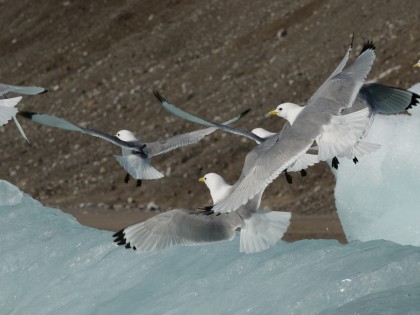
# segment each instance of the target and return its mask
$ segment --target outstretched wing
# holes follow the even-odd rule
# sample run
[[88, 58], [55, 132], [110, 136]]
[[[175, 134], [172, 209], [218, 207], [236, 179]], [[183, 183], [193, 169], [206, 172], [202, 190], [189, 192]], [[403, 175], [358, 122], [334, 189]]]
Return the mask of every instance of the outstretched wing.
[[0, 96], [8, 93], [11, 92], [19, 94], [28, 95], [35, 95], [44, 93], [48, 92], [48, 90], [44, 88], [40, 87], [32, 87], [18, 86], [3, 84], [0, 83]]
[[420, 100], [420, 96], [417, 94], [407, 90], [393, 87], [389, 87], [378, 83], [372, 83], [363, 85], [353, 105], [349, 110], [357, 110], [367, 105], [373, 113], [391, 114], [400, 113], [417, 105]]
[[169, 211], [159, 214], [143, 222], [138, 223], [128, 227], [114, 234], [115, 242], [119, 245], [125, 245], [126, 248], [131, 248], [141, 251], [157, 251], [175, 245], [196, 245], [234, 239], [236, 229], [244, 223], [237, 213], [223, 214], [216, 215], [215, 213], [210, 214], [193, 210], [181, 209], [174, 209]]
[[140, 152], [141, 150], [135, 143], [123, 141], [116, 137], [100, 131], [98, 130], [88, 128], [84, 128], [71, 123], [61, 118], [44, 114], [25, 111], [20, 111], [18, 114], [25, 118], [29, 119], [40, 124], [49, 126], [70, 131], [74, 131], [84, 133], [93, 136], [98, 137], [121, 147], [132, 149], [137, 152]]
[[[240, 178], [232, 188], [231, 194], [225, 199], [214, 206], [212, 210], [222, 212], [235, 210], [266, 188], [279, 174], [302, 156], [309, 149], [313, 142], [331, 122], [331, 118], [323, 120], [324, 117], [331, 117], [337, 114], [344, 108], [351, 106], [372, 66], [375, 56], [373, 43], [369, 43], [364, 46], [362, 52], [352, 65], [324, 83], [317, 92], [317, 97], [311, 98], [311, 102], [304, 108], [292, 126], [283, 132], [282, 137], [272, 146], [258, 157], [253, 165], [249, 168], [248, 172], [243, 172]], [[340, 151], [336, 147], [331, 147], [332, 152]], [[330, 134], [330, 144], [335, 143]]]
[[166, 110], [179, 117], [192, 122], [202, 125], [211, 127], [215, 127], [224, 131], [232, 133], [238, 135], [247, 137], [258, 143], [265, 141], [251, 132], [229, 126], [227, 124], [229, 121], [223, 124], [218, 123], [208, 120], [199, 117], [186, 112], [180, 109], [174, 105], [170, 103], [164, 98], [156, 91], [154, 93], [157, 98], [161, 103], [161, 104]]
[[340, 63], [321, 86], [311, 97], [308, 102], [309, 103], [313, 100], [311, 99], [316, 99], [323, 90], [324, 86], [326, 86], [327, 85], [329, 80], [341, 72], [344, 68], [349, 58], [349, 55], [352, 49], [353, 45], [354, 38], [354, 34], [353, 34], [351, 43], [350, 44], [343, 58]]
[[193, 144], [199, 141], [216, 130], [217, 128], [211, 127], [191, 132], [173, 136], [169, 138], [149, 143], [146, 143], [145, 151], [148, 155], [150, 157], [168, 152], [180, 147], [188, 145]]

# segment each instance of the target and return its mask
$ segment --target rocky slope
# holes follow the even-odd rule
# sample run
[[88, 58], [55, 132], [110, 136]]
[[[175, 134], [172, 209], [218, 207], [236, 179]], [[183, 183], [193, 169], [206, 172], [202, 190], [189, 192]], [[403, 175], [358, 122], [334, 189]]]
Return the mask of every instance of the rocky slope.
[[[45, 1], [39, 2], [2, 0], [0, 4], [0, 26], [1, 83], [45, 86], [51, 91], [47, 94], [23, 99], [20, 109], [53, 114], [79, 124], [114, 134], [121, 129], [134, 130], [140, 138], [149, 141], [200, 127], [176, 118], [165, 112], [154, 98], [152, 90], [157, 89], [172, 102], [185, 109], [210, 119], [225, 120], [250, 107], [253, 111], [237, 125], [249, 129], [258, 125], [271, 130], [278, 130], [283, 125], [279, 119], [262, 119], [263, 115], [279, 103], [288, 100], [303, 104], [324, 80], [342, 57], [354, 32], [356, 53], [365, 40], [373, 40], [377, 47], [377, 59], [369, 79], [406, 89], [419, 80], [419, 73], [410, 66], [418, 60], [419, 1], [359, 1], [345, 2], [322, 0], [280, 1], [188, 1]], [[178, 207], [194, 207], [209, 204], [208, 190], [196, 180], [207, 172], [219, 172], [232, 184], [239, 175], [245, 154], [254, 144], [247, 140], [217, 132], [200, 143], [153, 159], [154, 165], [168, 176], [158, 181], [146, 181], [139, 190], [133, 182], [124, 185], [124, 173], [114, 159], [112, 154], [119, 154], [119, 149], [102, 140], [21, 121], [31, 141], [31, 146], [25, 145], [12, 123], [0, 128], [1, 162], [0, 177], [13, 183], [45, 204], [73, 213], [83, 222], [102, 228], [114, 229], [154, 213], [142, 211], [152, 201], [162, 209]], [[264, 195], [263, 206], [278, 210], [292, 211], [294, 220], [287, 238], [316, 237], [332, 237], [344, 240], [335, 213], [333, 191], [334, 179], [325, 163], [308, 170], [308, 176], [302, 179], [295, 175], [294, 185], [288, 185], [282, 176], [276, 180]]]

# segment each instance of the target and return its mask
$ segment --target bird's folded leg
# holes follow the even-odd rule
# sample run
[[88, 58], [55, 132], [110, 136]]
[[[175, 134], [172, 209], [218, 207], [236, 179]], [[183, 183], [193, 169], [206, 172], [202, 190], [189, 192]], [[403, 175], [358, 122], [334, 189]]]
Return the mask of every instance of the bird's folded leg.
[[301, 170], [300, 171], [301, 177], [303, 177], [307, 176], [307, 172], [303, 169]]
[[142, 183], [142, 180], [141, 179], [137, 179], [137, 182], [136, 187], [141, 187]]
[[127, 173], [124, 179], [124, 182], [127, 183], [128, 183], [130, 179], [130, 175], [131, 174]]

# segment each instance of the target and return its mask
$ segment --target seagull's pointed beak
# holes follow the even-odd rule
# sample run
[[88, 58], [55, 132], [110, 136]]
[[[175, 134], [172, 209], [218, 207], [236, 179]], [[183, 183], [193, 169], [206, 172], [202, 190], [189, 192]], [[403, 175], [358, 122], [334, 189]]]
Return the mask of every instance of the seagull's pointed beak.
[[273, 110], [271, 111], [266, 114], [265, 113], [265, 117], [276, 116], [278, 114], [277, 110]]
[[420, 68], [420, 63], [417, 63], [413, 65], [413, 68]]
[[199, 182], [203, 182], [204, 183], [205, 182], [205, 178], [204, 177], [200, 177], [202, 178], [199, 178]]

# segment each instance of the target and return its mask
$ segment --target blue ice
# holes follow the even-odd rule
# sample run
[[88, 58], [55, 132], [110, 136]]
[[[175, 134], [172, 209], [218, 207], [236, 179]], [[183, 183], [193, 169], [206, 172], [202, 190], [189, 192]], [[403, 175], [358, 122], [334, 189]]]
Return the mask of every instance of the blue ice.
[[5, 180], [0, 183], [0, 314], [227, 314], [420, 314], [420, 247], [397, 244], [393, 242], [382, 240], [364, 242], [356, 241], [343, 245], [331, 240], [308, 240], [291, 243], [281, 242], [264, 252], [248, 255], [239, 253], [238, 237], [233, 241], [201, 246], [170, 248], [161, 252], [144, 254], [116, 246], [112, 241], [112, 233], [82, 226], [72, 217], [56, 209], [47, 208]]
[[[367, 142], [377, 143], [382, 146], [375, 152], [360, 158], [358, 164], [354, 165], [352, 161], [341, 159], [336, 178], [337, 182], [335, 189], [336, 206], [345, 233], [348, 240], [358, 240], [365, 241], [379, 239], [384, 239], [403, 244], [420, 245], [420, 105], [409, 110], [409, 114], [393, 115], [377, 115], [366, 137]], [[420, 94], [420, 83], [409, 89]]]

